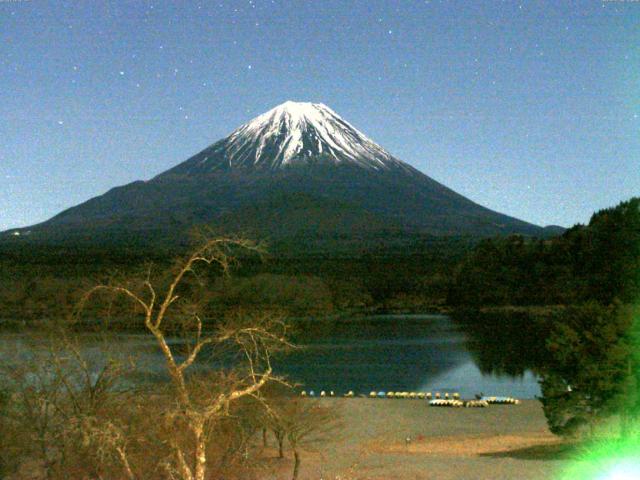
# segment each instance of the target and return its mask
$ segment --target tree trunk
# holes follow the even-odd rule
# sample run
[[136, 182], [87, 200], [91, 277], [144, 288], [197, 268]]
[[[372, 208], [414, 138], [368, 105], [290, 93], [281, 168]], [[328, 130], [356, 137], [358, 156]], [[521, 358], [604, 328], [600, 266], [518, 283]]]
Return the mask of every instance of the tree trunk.
[[294, 456], [294, 468], [293, 473], [292, 480], [297, 480], [299, 472], [299, 469], [301, 461], [300, 456], [297, 449], [293, 448]]
[[174, 447], [176, 450], [176, 457], [178, 464], [178, 470], [181, 476], [181, 480], [193, 480], [193, 477], [191, 469], [187, 463], [183, 453], [181, 449], [177, 445]]
[[273, 431], [274, 435], [276, 438], [278, 445], [279, 454], [279, 458], [284, 458], [284, 436], [285, 435], [280, 432], [276, 431]]
[[206, 444], [204, 432], [200, 429], [197, 433], [196, 440], [195, 463], [195, 471], [194, 480], [205, 480], [206, 466], [207, 459], [206, 458]]
[[267, 429], [263, 427], [262, 432], [263, 446], [264, 448], [268, 447]]
[[120, 447], [119, 446], [116, 450], [121, 460], [124, 469], [128, 479], [131, 480], [135, 480], [135, 476], [131, 468], [130, 464], [128, 460], [127, 454], [124, 448]]

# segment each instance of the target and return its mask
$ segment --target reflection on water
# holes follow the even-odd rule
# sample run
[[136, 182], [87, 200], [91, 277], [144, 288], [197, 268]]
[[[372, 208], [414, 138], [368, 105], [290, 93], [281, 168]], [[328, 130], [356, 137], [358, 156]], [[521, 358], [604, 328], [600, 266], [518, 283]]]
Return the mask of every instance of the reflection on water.
[[[314, 320], [298, 321], [294, 340], [303, 347], [288, 354], [278, 356], [273, 362], [276, 373], [284, 375], [303, 388], [317, 390], [333, 390], [339, 393], [350, 390], [366, 394], [370, 391], [441, 391], [458, 392], [465, 398], [481, 392], [488, 395], [509, 395], [521, 398], [533, 398], [540, 393], [535, 375], [528, 369], [521, 355], [516, 358], [517, 368], [509, 372], [509, 358], [522, 349], [524, 340], [506, 336], [513, 342], [510, 346], [505, 344], [505, 338], [499, 338], [496, 345], [498, 322], [487, 330], [441, 315], [409, 315], [405, 316], [374, 316], [340, 321], [330, 320]], [[163, 359], [152, 339], [143, 334], [120, 334], [115, 341], [122, 355], [134, 354], [138, 370], [137, 381], [147, 381], [164, 376]], [[21, 336], [5, 334], [0, 337], [0, 362], [6, 364], [19, 359]], [[204, 358], [196, 367], [205, 370], [219, 367], [220, 363], [212, 363]], [[83, 348], [93, 356], [99, 356], [89, 339]]]
[[362, 394], [371, 391], [441, 391], [458, 392], [465, 397], [471, 397], [477, 393], [517, 396], [521, 398], [533, 398], [540, 393], [536, 377], [531, 371], [526, 370], [518, 375], [496, 374], [478, 368], [468, 348], [472, 344], [477, 347], [476, 339], [469, 336], [462, 325], [443, 315], [372, 316], [371, 317], [330, 325], [305, 326], [306, 335], [298, 340], [306, 347], [289, 355], [276, 364], [280, 372], [301, 383], [308, 389], [344, 391], [351, 390]]
[[529, 370], [525, 371], [521, 376], [512, 376], [482, 373], [471, 359], [449, 370], [426, 382], [419, 390], [424, 391], [459, 392], [463, 398], [472, 398], [476, 394], [503, 396], [512, 396], [518, 398], [534, 398], [540, 395], [540, 389], [535, 375]]
[[547, 361], [546, 348], [546, 340], [549, 335], [553, 317], [546, 313], [539, 313], [535, 314], [522, 311], [516, 311], [497, 313], [485, 313], [477, 312], [459, 312], [452, 317], [453, 322], [464, 332], [467, 338], [466, 348], [471, 354], [474, 362], [483, 373], [503, 374], [516, 377], [521, 376], [528, 370], [538, 371], [544, 367]]

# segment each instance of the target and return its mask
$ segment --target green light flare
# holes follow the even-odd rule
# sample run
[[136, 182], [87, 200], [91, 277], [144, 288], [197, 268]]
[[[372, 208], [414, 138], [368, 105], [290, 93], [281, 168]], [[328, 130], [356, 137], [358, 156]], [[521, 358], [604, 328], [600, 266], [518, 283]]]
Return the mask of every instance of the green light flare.
[[640, 438], [625, 441], [619, 440], [603, 441], [586, 448], [583, 453], [577, 456], [567, 468], [563, 470], [558, 480], [637, 480], [640, 476]]
[[600, 426], [600, 431], [610, 436], [581, 446], [567, 467], [560, 470], [559, 480], [640, 480], [640, 402], [638, 389], [640, 385], [640, 374], [638, 370], [640, 363], [640, 304], [625, 309], [621, 313], [629, 319], [627, 341], [630, 348], [630, 379], [625, 393], [628, 403], [620, 405], [621, 409], [628, 409], [626, 437], [620, 438], [620, 421], [626, 421], [617, 416]]
[[617, 465], [612, 468], [606, 473], [603, 476], [599, 477], [602, 480], [630, 480], [637, 479], [640, 472], [640, 461], [635, 460], [626, 460]]

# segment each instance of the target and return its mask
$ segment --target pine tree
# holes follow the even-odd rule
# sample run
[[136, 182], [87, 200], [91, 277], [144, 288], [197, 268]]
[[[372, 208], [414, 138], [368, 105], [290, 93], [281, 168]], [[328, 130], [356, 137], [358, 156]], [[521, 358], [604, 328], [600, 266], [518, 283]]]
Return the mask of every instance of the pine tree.
[[618, 413], [624, 422], [629, 422], [625, 417], [631, 415], [637, 403], [636, 362], [635, 353], [630, 338], [634, 319], [623, 308], [615, 306], [605, 307], [596, 303], [589, 303], [584, 305], [567, 308], [557, 319], [547, 342], [547, 349], [550, 358], [541, 379], [542, 401], [545, 414], [551, 431], [559, 435], [567, 436], [581, 434], [586, 426], [591, 435], [599, 421]]

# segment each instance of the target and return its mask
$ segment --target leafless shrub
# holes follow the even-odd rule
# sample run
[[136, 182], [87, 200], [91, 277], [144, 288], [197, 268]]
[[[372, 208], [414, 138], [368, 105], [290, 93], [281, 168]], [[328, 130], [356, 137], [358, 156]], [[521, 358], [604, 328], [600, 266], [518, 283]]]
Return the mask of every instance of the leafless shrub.
[[298, 479], [303, 450], [312, 451], [316, 449], [323, 443], [339, 434], [340, 422], [339, 410], [334, 402], [328, 403], [319, 400], [297, 397], [293, 394], [292, 390], [283, 385], [274, 385], [267, 393], [265, 405], [265, 413], [263, 417], [264, 425], [272, 431], [278, 444], [279, 457], [284, 458], [284, 445], [285, 439], [290, 447], [294, 457], [294, 464], [292, 476], [293, 480]]

